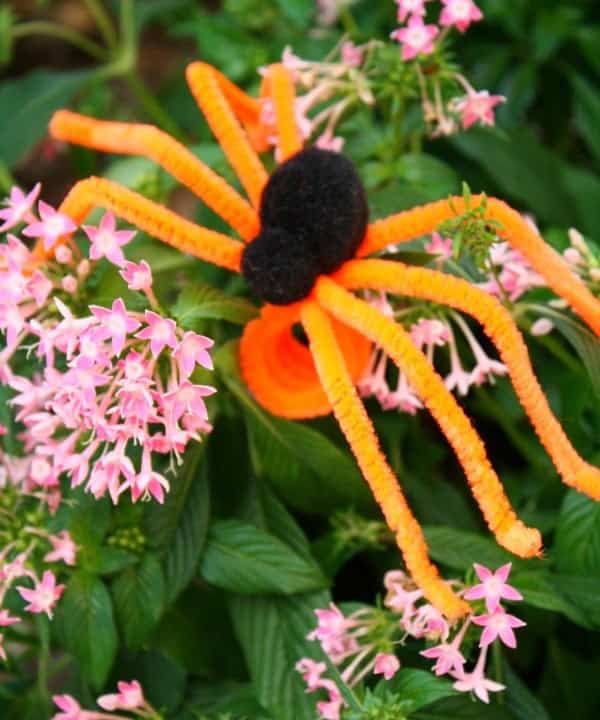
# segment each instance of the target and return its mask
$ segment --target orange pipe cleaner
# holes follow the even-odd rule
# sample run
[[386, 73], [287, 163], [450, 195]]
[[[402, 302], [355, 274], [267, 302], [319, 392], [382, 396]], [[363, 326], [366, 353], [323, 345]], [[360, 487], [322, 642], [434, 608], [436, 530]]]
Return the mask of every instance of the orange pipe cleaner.
[[263, 92], [272, 98], [275, 110], [277, 135], [277, 140], [280, 156], [279, 161], [283, 162], [302, 149], [303, 144], [295, 116], [295, 94], [294, 85], [287, 69], [282, 64], [276, 64], [269, 67]]

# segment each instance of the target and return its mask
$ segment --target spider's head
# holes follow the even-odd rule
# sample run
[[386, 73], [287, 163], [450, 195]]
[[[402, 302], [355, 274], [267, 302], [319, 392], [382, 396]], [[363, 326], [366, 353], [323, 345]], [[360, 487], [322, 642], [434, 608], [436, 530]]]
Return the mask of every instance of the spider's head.
[[241, 267], [242, 273], [256, 294], [265, 301], [277, 305], [287, 305], [307, 297], [319, 275], [331, 273], [354, 255], [366, 232], [368, 213], [365, 190], [350, 160], [337, 153], [312, 147], [301, 151], [277, 167], [263, 190], [260, 209], [261, 230], [257, 237], [244, 249]]

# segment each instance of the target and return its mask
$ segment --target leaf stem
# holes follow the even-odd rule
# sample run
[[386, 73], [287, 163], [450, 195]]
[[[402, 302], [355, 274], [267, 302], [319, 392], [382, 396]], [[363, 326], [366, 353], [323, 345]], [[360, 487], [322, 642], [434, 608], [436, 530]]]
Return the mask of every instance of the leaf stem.
[[32, 21], [30, 22], [21, 23], [13, 27], [12, 33], [13, 39], [22, 38], [31, 35], [40, 35], [57, 38], [77, 48], [96, 59], [103, 61], [107, 60], [107, 51], [101, 46], [84, 35], [73, 29], [57, 23], [46, 21]]
[[84, 0], [85, 3], [108, 47], [115, 51], [118, 46], [118, 36], [111, 17], [102, 3], [97, 0]]

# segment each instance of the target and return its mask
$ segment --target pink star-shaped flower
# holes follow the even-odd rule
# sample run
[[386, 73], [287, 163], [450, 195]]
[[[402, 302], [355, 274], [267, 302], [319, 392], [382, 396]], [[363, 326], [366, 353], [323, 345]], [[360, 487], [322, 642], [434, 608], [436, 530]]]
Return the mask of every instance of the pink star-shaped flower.
[[466, 661], [464, 657], [454, 642], [450, 644], [443, 643], [420, 652], [420, 654], [429, 659], [436, 659], [433, 669], [436, 675], [440, 676], [449, 672], [462, 673], [463, 667]]
[[7, 206], [0, 211], [0, 220], [4, 221], [0, 226], [0, 233], [10, 229], [19, 223], [25, 220], [30, 213], [33, 206], [36, 201], [41, 189], [41, 183], [37, 183], [33, 189], [26, 195], [21, 189], [15, 186], [11, 189], [9, 198], [5, 201]]
[[129, 261], [124, 262], [124, 269], [119, 272], [131, 290], [146, 291], [151, 288], [153, 280], [150, 267], [144, 259], [139, 264]]
[[61, 561], [70, 566], [74, 566], [76, 558], [77, 548], [70, 535], [66, 529], [55, 535], [50, 535], [48, 538], [54, 549], [44, 556], [44, 562], [56, 562]]
[[414, 15], [408, 21], [407, 27], [398, 29], [392, 32], [390, 37], [401, 43], [402, 47], [402, 60], [409, 60], [420, 54], [425, 55], [430, 54], [434, 49], [433, 39], [439, 34], [439, 29], [434, 25], [426, 25], [421, 17]]
[[441, 25], [447, 27], [454, 26], [462, 33], [466, 31], [471, 23], [479, 21], [483, 18], [483, 14], [472, 0], [442, 0], [443, 5], [445, 6], [441, 13], [439, 21]]
[[0, 612], [0, 627], [8, 627], [17, 623], [21, 622], [21, 618], [11, 616], [8, 610], [2, 609]]
[[375, 659], [375, 663], [373, 672], [376, 676], [378, 674], [383, 675], [385, 680], [390, 680], [400, 668], [400, 663], [398, 659], [394, 654], [378, 653]]
[[477, 697], [484, 703], [489, 703], [489, 692], [497, 692], [506, 689], [504, 685], [486, 678], [483, 674], [483, 669], [478, 671], [476, 670], [470, 673], [465, 674], [453, 684], [454, 689], [463, 692], [474, 692]]
[[110, 310], [101, 306], [91, 305], [90, 309], [93, 315], [101, 321], [99, 337], [102, 339], [111, 339], [112, 350], [115, 355], [120, 354], [124, 346], [127, 334], [136, 330], [141, 324], [138, 320], [130, 316], [125, 306], [124, 302], [121, 298], [117, 298], [113, 302]]
[[501, 599], [519, 601], [523, 599], [522, 595], [513, 587], [507, 584], [507, 580], [511, 570], [511, 562], [502, 566], [494, 573], [485, 566], [475, 563], [474, 568], [481, 582], [468, 589], [464, 594], [464, 598], [468, 600], [485, 599], [486, 607], [489, 613], [493, 613], [499, 608]]
[[131, 494], [133, 502], [137, 502], [140, 497], [152, 497], [161, 504], [164, 502], [164, 492], [169, 490], [169, 484], [165, 477], [152, 469], [151, 462], [150, 452], [147, 451], [143, 454], [141, 472], [132, 478], [130, 485], [131, 487]]
[[41, 220], [32, 222], [23, 231], [24, 236], [42, 238], [45, 250], [49, 250], [57, 241], [61, 237], [69, 234], [75, 231], [77, 226], [70, 217], [56, 210], [45, 202], [40, 200], [38, 206], [39, 213]]
[[302, 673], [303, 679], [307, 686], [307, 692], [312, 692], [322, 686], [322, 674], [326, 671], [327, 667], [325, 662], [318, 662], [310, 658], [306, 657], [301, 659], [296, 663], [295, 668], [298, 672]]
[[516, 638], [513, 628], [523, 627], [527, 624], [515, 616], [506, 613], [503, 609], [499, 607], [492, 613], [473, 617], [472, 622], [485, 628], [480, 639], [479, 647], [484, 647], [492, 643], [498, 637], [508, 647], [513, 649], [517, 646]]
[[62, 712], [56, 713], [51, 720], [88, 720], [90, 714], [83, 710], [77, 701], [71, 695], [55, 695], [52, 699], [54, 703]]
[[125, 263], [125, 258], [121, 248], [130, 241], [135, 235], [137, 231], [116, 231], [116, 220], [114, 214], [109, 211], [104, 214], [98, 227], [84, 225], [83, 228], [91, 243], [89, 254], [90, 259], [97, 260], [103, 257], [119, 267], [123, 267]]
[[404, 23], [409, 15], [423, 17], [425, 14], [425, 4], [426, 0], [396, 0], [397, 4], [397, 14], [398, 22]]
[[463, 128], [467, 129], [479, 121], [482, 125], [493, 126], [495, 122], [494, 111], [495, 106], [506, 101], [505, 96], [495, 95], [490, 95], [488, 90], [469, 92], [466, 96], [458, 100], [456, 107], [457, 112], [461, 113]]
[[145, 310], [145, 320], [148, 326], [136, 334], [138, 338], [150, 340], [150, 348], [154, 357], [157, 357], [166, 346], [175, 349], [177, 345], [176, 328], [176, 324], [174, 320], [163, 317], [152, 311]]
[[180, 418], [186, 413], [200, 417], [204, 420], [208, 419], [208, 414], [203, 398], [211, 395], [216, 392], [215, 388], [209, 386], [193, 384], [186, 380], [179, 387], [163, 396], [163, 400], [167, 415], [172, 423], [177, 423]]
[[118, 694], [109, 694], [101, 696], [97, 699], [97, 704], [106, 711], [123, 710], [133, 710], [144, 706], [145, 701], [140, 683], [134, 679], [132, 682], [118, 682], [117, 686], [118, 690]]
[[33, 590], [18, 585], [16, 589], [24, 600], [29, 603], [24, 610], [34, 613], [46, 613], [51, 619], [53, 609], [56, 603], [63, 593], [65, 585], [56, 585], [56, 579], [54, 573], [49, 570], [45, 571], [41, 582], [36, 582]]
[[425, 247], [425, 251], [430, 254], [437, 256], [440, 260], [447, 260], [451, 258], [453, 254], [453, 242], [452, 238], [443, 238], [438, 232], [433, 232], [431, 236], [431, 240]]
[[186, 379], [191, 375], [196, 363], [207, 369], [213, 369], [213, 362], [207, 350], [215, 343], [210, 338], [188, 331], [186, 333], [173, 354], [179, 365], [182, 374]]

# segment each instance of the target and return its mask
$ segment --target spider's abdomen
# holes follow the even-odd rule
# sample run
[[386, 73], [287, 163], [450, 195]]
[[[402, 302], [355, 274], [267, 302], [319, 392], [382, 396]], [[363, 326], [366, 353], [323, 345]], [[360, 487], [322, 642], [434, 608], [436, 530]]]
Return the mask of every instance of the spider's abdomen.
[[340, 154], [312, 147], [301, 151], [279, 166], [273, 173], [263, 191], [260, 209], [261, 230], [258, 236], [246, 247], [242, 259], [242, 273], [256, 294], [267, 302], [278, 305], [290, 304], [306, 297], [320, 274], [329, 274], [354, 255], [366, 232], [368, 212], [364, 188], [350, 160]]

